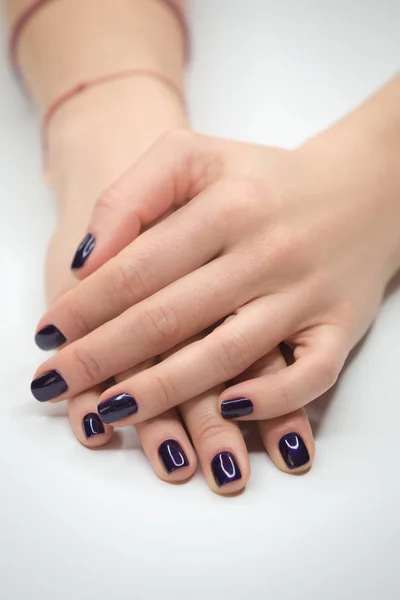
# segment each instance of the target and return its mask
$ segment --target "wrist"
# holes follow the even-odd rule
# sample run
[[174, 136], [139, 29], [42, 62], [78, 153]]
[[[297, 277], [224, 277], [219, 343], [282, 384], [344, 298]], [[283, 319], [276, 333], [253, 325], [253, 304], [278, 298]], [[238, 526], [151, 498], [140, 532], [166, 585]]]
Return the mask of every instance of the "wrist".
[[136, 160], [166, 131], [187, 126], [187, 120], [183, 105], [176, 96], [157, 79], [137, 77], [118, 80], [88, 89], [69, 100], [55, 113], [48, 130], [46, 171], [47, 179], [64, 208], [76, 202], [92, 204], [94, 199]]
[[368, 229], [368, 237], [363, 240], [385, 265], [382, 271], [387, 281], [400, 269], [400, 230], [398, 224], [400, 220], [400, 171], [398, 167], [400, 160], [400, 78], [398, 77], [386, 86], [358, 109], [341, 121], [303, 145], [298, 152], [316, 172], [315, 177], [331, 188], [330, 198], [335, 196], [335, 210], [344, 210], [360, 222], [360, 227], [365, 225]]

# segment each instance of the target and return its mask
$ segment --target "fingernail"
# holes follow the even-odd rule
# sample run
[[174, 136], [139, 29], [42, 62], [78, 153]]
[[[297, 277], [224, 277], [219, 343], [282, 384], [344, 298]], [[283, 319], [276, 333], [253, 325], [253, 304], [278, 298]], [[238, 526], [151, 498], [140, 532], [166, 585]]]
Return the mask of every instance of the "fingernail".
[[60, 346], [66, 342], [66, 338], [58, 328], [53, 325], [48, 325], [36, 333], [35, 338], [35, 342], [38, 347], [43, 350], [51, 350], [55, 349]]
[[45, 402], [54, 398], [60, 395], [68, 390], [68, 386], [66, 382], [58, 371], [52, 370], [34, 379], [31, 384], [31, 392], [36, 399], [41, 402]]
[[97, 413], [88, 413], [83, 417], [82, 424], [83, 430], [86, 438], [88, 439], [94, 435], [103, 434], [105, 431], [103, 423], [99, 417]]
[[254, 406], [251, 400], [247, 398], [237, 398], [233, 399], [226, 400], [221, 403], [221, 413], [224, 419], [231, 419], [246, 416], [250, 414], [254, 411]]
[[212, 460], [211, 465], [212, 470], [217, 486], [220, 487], [237, 480], [241, 479], [242, 475], [235, 458], [232, 453], [226, 451], [218, 453]]
[[159, 456], [162, 463], [164, 467], [168, 474], [172, 473], [178, 469], [188, 466], [189, 462], [182, 448], [176, 440], [170, 439], [165, 441], [159, 446], [158, 451]]
[[138, 405], [135, 399], [130, 394], [122, 393], [101, 402], [97, 408], [99, 414], [102, 421], [107, 424], [113, 423], [134, 414], [138, 411]]
[[310, 460], [309, 452], [301, 436], [292, 432], [285, 435], [280, 439], [279, 446], [280, 451], [285, 462], [289, 469], [295, 469], [307, 464]]
[[95, 245], [95, 238], [92, 234], [88, 233], [83, 239], [79, 245], [74, 256], [71, 266], [71, 269], [75, 270], [76, 269], [80, 269], [85, 263], [87, 259], [93, 250]]

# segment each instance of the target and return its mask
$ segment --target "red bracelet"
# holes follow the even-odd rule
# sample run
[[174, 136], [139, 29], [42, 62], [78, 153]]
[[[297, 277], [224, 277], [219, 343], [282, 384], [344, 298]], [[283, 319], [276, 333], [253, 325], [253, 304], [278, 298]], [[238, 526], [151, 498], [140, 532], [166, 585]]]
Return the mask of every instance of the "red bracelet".
[[[16, 20], [11, 29], [9, 40], [9, 59], [14, 71], [22, 79], [21, 71], [19, 66], [17, 49], [20, 37], [23, 30], [27, 24], [40, 8], [55, 0], [33, 0], [22, 12]], [[173, 0], [159, 0], [169, 8], [181, 27], [184, 39], [186, 52], [187, 57], [189, 54], [189, 34], [187, 21], [183, 12]]]
[[135, 68], [136, 69], [128, 69], [96, 77], [86, 81], [79, 83], [63, 93], [52, 102], [45, 112], [42, 119], [42, 145], [45, 164], [47, 163], [48, 153], [48, 132], [51, 121], [55, 114], [63, 105], [76, 96], [88, 89], [95, 86], [125, 78], [138, 77], [143, 77], [155, 79], [160, 82], [174, 93], [182, 104], [184, 104], [184, 99], [183, 94], [179, 87], [170, 79], [161, 73], [152, 70]]

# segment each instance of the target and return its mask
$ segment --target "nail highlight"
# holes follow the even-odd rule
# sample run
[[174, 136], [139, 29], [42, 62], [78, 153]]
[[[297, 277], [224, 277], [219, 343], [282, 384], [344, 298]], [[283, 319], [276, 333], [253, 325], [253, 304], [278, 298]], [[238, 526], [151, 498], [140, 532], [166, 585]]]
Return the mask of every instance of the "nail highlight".
[[95, 245], [95, 238], [92, 234], [88, 233], [83, 239], [79, 245], [74, 256], [71, 266], [71, 269], [75, 270], [82, 268], [88, 258], [93, 250]]
[[103, 423], [97, 413], [88, 413], [83, 417], [82, 424], [83, 431], [85, 435], [86, 440], [95, 435], [102, 434], [106, 431], [105, 430]]
[[305, 465], [310, 461], [310, 456], [306, 446], [301, 436], [294, 432], [291, 432], [283, 436], [279, 442], [279, 449], [284, 460], [289, 469], [295, 469]]
[[179, 469], [188, 466], [189, 462], [180, 444], [176, 440], [170, 439], [165, 441], [159, 446], [158, 451], [159, 456], [162, 463], [164, 467], [168, 474], [170, 474]]
[[62, 394], [68, 390], [68, 386], [66, 382], [58, 371], [52, 370], [34, 379], [31, 384], [31, 391], [33, 395], [38, 401], [43, 402], [50, 400]]
[[226, 400], [221, 403], [221, 413], [224, 419], [231, 419], [246, 416], [250, 414], [254, 411], [254, 406], [251, 400], [247, 398], [236, 398], [232, 399]]
[[66, 338], [58, 328], [51, 324], [46, 326], [36, 333], [35, 338], [35, 342], [38, 347], [43, 350], [52, 350], [57, 348], [66, 342]]
[[211, 467], [217, 486], [221, 487], [234, 481], [241, 479], [242, 475], [239, 467], [233, 454], [227, 451], [224, 451], [217, 454], [211, 461]]
[[138, 405], [135, 399], [130, 394], [122, 393], [101, 402], [97, 408], [99, 414], [102, 421], [107, 424], [113, 423], [134, 414], [138, 411]]

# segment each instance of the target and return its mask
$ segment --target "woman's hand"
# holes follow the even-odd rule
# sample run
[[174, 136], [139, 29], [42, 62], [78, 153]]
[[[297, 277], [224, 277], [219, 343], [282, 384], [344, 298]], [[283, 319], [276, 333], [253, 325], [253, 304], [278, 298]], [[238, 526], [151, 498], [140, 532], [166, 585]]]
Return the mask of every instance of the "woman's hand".
[[[124, 118], [122, 93], [114, 103], [112, 92], [105, 89], [98, 93], [97, 112], [93, 112], [93, 98], [80, 99], [80, 111], [66, 109], [52, 130], [50, 177], [59, 206], [57, 227], [48, 250], [46, 274], [48, 300], [51, 306], [62, 293], [76, 286], [77, 281], [69, 272], [72, 251], [87, 224], [94, 199], [134, 157], [140, 154], [157, 127], [162, 127], [172, 118], [158, 111], [159, 122], [142, 128], [135, 120]], [[138, 424], [136, 428], [139, 439], [154, 471], [164, 481], [172, 483], [186, 481], [194, 474], [199, 459], [209, 488], [221, 494], [232, 494], [245, 488], [250, 474], [249, 459], [243, 437], [236, 424], [223, 419], [217, 408], [217, 400], [223, 388], [215, 388], [182, 405], [179, 410], [172, 409], [154, 419]], [[310, 468], [314, 453], [314, 444], [311, 430], [305, 410], [283, 418], [257, 424], [266, 449], [277, 466], [285, 472], [301, 473]], [[113, 435], [113, 427], [101, 421], [96, 412], [101, 393], [107, 389], [106, 385], [100, 384], [68, 399], [68, 413], [73, 430], [79, 442], [91, 449], [106, 445]], [[286, 364], [278, 348], [252, 368], [245, 378], [259, 376], [262, 372], [282, 369]], [[154, 365], [154, 361], [150, 360], [115, 378], [117, 383]], [[54, 345], [54, 331], [46, 336], [41, 336], [41, 344], [48, 347]], [[294, 439], [302, 440], [299, 449], [290, 449]], [[163, 110], [168, 108], [168, 99], [163, 100]], [[90, 115], [85, 110], [86, 103], [90, 108]], [[118, 117], [113, 107], [118, 108]], [[129, 111], [133, 104], [129, 101]]]
[[[279, 372], [235, 385], [221, 394], [222, 412], [226, 418], [264, 419], [295, 411], [333, 385], [351, 348], [367, 330], [379, 306], [385, 286], [399, 265], [399, 175], [393, 139], [374, 138], [375, 122], [367, 108], [294, 153], [213, 139], [183, 132], [169, 135], [101, 199], [91, 223], [98, 242], [90, 258], [94, 266], [97, 251], [101, 256], [104, 230], [104, 248], [118, 245], [106, 225], [118, 213], [123, 224], [131, 223], [133, 231], [161, 216], [166, 208], [193, 200], [140, 237], [54, 305], [38, 326], [53, 324], [62, 331], [70, 344], [40, 368], [31, 389], [39, 400], [65, 399], [67, 390], [72, 394], [173, 347], [222, 319], [223, 323], [201, 341], [190, 344], [164, 361], [106, 391], [97, 410], [106, 423], [137, 424], [238, 375], [284, 340], [294, 349], [295, 363]], [[358, 133], [364, 126], [364, 139]]]

